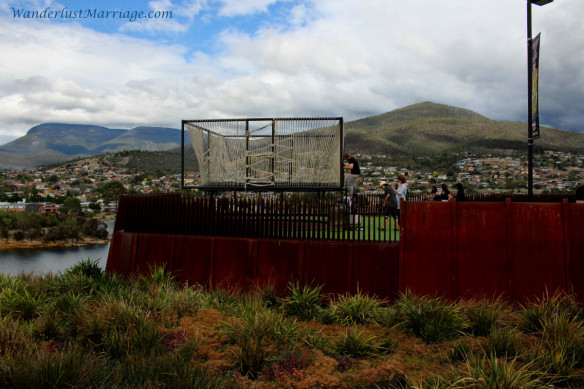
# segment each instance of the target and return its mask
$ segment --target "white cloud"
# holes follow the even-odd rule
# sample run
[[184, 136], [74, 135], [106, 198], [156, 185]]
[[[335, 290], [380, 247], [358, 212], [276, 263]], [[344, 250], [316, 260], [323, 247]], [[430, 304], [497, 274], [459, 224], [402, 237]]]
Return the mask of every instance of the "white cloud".
[[[145, 124], [179, 127], [181, 119], [251, 116], [344, 116], [347, 121], [388, 111], [422, 101], [431, 101], [463, 107], [495, 119], [526, 120], [526, 65], [525, 4], [498, 0], [478, 4], [464, 0], [447, 0], [436, 2], [429, 0], [324, 0], [289, 3], [289, 19], [278, 18], [279, 26], [269, 16], [253, 30], [242, 30], [230, 23], [213, 37], [214, 46], [207, 51], [190, 51], [182, 37], [193, 34], [194, 15], [224, 21], [266, 12], [277, 0], [221, 1], [218, 9], [216, 3], [198, 0], [174, 4], [169, 0], [148, 2], [148, 8], [159, 10], [174, 9], [181, 18], [166, 23], [132, 25], [154, 35], [148, 39], [131, 38], [123, 34], [132, 28], [130, 22], [117, 34], [98, 33], [77, 23], [61, 24], [14, 20], [6, 16], [0, 20], [0, 141], [9, 134], [20, 136], [34, 124], [52, 121], [96, 124], [124, 128]], [[541, 121], [558, 127], [584, 130], [584, 24], [584, 1], [564, 0], [544, 7], [534, 7], [534, 34], [542, 30], [541, 93]], [[152, 37], [164, 30], [164, 41], [156, 42]], [[171, 30], [177, 39], [166, 44]]]
[[220, 16], [230, 17], [240, 15], [247, 15], [256, 13], [261, 12], [266, 12], [269, 6], [277, 2], [279, 0], [248, 0], [244, 1], [238, 0], [219, 0], [223, 5], [219, 12]]

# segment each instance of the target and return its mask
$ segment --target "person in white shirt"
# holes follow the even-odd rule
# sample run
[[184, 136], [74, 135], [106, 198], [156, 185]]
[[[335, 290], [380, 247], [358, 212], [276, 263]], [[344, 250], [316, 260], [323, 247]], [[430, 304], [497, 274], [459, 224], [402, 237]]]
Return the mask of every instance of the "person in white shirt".
[[405, 175], [401, 174], [397, 176], [397, 186], [396, 190], [397, 194], [398, 210], [398, 217], [396, 221], [396, 228], [400, 229], [400, 206], [401, 200], [406, 201], [406, 197], [408, 188], [406, 182], [407, 180]]

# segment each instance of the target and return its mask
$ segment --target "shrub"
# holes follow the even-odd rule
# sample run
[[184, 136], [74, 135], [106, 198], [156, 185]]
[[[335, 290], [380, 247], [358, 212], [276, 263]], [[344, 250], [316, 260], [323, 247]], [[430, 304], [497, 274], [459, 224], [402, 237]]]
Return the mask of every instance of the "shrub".
[[233, 291], [228, 290], [220, 288], [216, 288], [206, 295], [203, 301], [205, 307], [220, 310], [218, 311], [229, 312], [236, 306], [238, 302], [238, 298], [237, 294]]
[[507, 308], [499, 298], [493, 301], [487, 301], [483, 300], [479, 301], [472, 301], [468, 303], [468, 307], [465, 312], [469, 322], [469, 326], [468, 331], [475, 336], [489, 336], [503, 312], [507, 310]]
[[39, 228], [32, 228], [34, 229], [30, 229], [26, 230], [25, 234], [25, 238], [29, 240], [33, 240], [41, 237], [42, 235], [42, 230]]
[[95, 237], [99, 239], [103, 239], [107, 238], [108, 234], [107, 227], [105, 223], [101, 222], [94, 218], [89, 218], [91, 219], [86, 219], [83, 223], [81, 227], [81, 232], [86, 236]]
[[457, 387], [483, 389], [497, 388], [514, 389], [541, 388], [543, 385], [539, 378], [540, 374], [531, 370], [529, 364], [520, 365], [516, 359], [509, 360], [494, 358], [488, 359], [483, 357], [472, 360], [466, 361], [466, 370], [456, 382]]
[[317, 318], [321, 315], [322, 309], [322, 301], [323, 297], [321, 293], [323, 285], [313, 287], [310, 285], [305, 285], [301, 287], [298, 281], [295, 284], [289, 283], [288, 287], [289, 293], [283, 302], [283, 308], [286, 314], [297, 317], [301, 320], [309, 320]]
[[235, 354], [237, 366], [240, 373], [256, 379], [265, 366], [269, 352], [267, 346], [269, 342], [282, 345], [291, 339], [296, 337], [298, 330], [295, 321], [291, 321], [282, 314], [265, 308], [260, 300], [252, 300], [245, 304], [240, 305], [241, 321], [229, 324], [227, 322], [226, 333], [229, 341], [237, 346]]
[[37, 317], [42, 303], [39, 297], [32, 294], [26, 289], [18, 290], [7, 288], [0, 292], [0, 301], [1, 299], [0, 312], [4, 315], [9, 315], [14, 318], [29, 321]]
[[467, 327], [467, 322], [459, 307], [455, 305], [449, 305], [440, 298], [418, 297], [409, 291], [402, 293], [396, 304], [400, 312], [403, 319], [401, 326], [415, 335], [421, 338], [425, 343], [434, 343], [453, 338], [457, 336], [461, 331]]
[[519, 355], [523, 351], [522, 343], [516, 331], [512, 329], [499, 329], [493, 331], [490, 341], [490, 352], [493, 357], [498, 358], [513, 358]]
[[234, 324], [228, 327], [227, 332], [229, 340], [238, 346], [237, 350], [235, 354], [238, 371], [242, 374], [255, 378], [259, 375], [264, 367], [268, 353], [266, 346], [266, 341], [273, 333], [273, 323], [267, 319], [265, 310], [264, 312], [259, 312], [255, 315], [251, 315], [243, 319], [243, 322]]
[[356, 295], [345, 294], [340, 296], [330, 304], [329, 308], [332, 316], [339, 322], [346, 324], [350, 324], [354, 325], [361, 324], [368, 324], [374, 322], [378, 316], [382, 305], [385, 301], [380, 300], [374, 296], [372, 297], [362, 293], [358, 288]]
[[581, 367], [584, 363], [584, 329], [581, 323], [569, 314], [564, 312], [546, 318], [542, 321], [541, 342], [531, 357], [535, 363], [546, 375], [546, 381], [558, 386], [568, 386], [573, 385], [579, 381], [581, 377], [574, 374], [577, 368]]
[[557, 292], [552, 295], [547, 294], [542, 298], [529, 303], [525, 306], [521, 306], [521, 316], [519, 328], [526, 333], [532, 333], [541, 331], [543, 326], [543, 321], [547, 318], [557, 315], [566, 315], [571, 318], [582, 320], [584, 316], [582, 306], [575, 300], [575, 296], [567, 294], [563, 292]]
[[376, 342], [376, 336], [366, 336], [364, 331], [360, 331], [357, 327], [353, 326], [350, 331], [347, 329], [345, 333], [339, 337], [333, 345], [333, 349], [340, 355], [356, 358], [369, 356], [377, 353], [380, 351], [380, 347]]
[[21, 241], [24, 240], [25, 236], [24, 232], [20, 230], [13, 232], [13, 239], [17, 241]]
[[390, 328], [394, 328], [400, 325], [402, 321], [401, 314], [397, 307], [381, 307], [376, 314], [375, 321], [379, 324], [385, 327]]
[[104, 274], [102, 267], [100, 265], [98, 260], [93, 260], [88, 258], [87, 260], [83, 260], [77, 263], [73, 266], [65, 271], [65, 274], [76, 274], [85, 277], [89, 278], [96, 279], [100, 277]]

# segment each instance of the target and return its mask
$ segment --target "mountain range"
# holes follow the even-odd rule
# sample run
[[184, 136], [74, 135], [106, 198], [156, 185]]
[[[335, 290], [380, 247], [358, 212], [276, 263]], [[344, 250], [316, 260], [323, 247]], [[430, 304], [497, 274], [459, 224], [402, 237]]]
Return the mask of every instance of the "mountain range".
[[[489, 119], [472, 111], [447, 105], [424, 102], [382, 114], [345, 123], [345, 150], [367, 154], [404, 155], [427, 155], [446, 152], [472, 150], [527, 150], [527, 124], [523, 122], [501, 121]], [[93, 125], [46, 123], [31, 128], [26, 135], [0, 147], [0, 167], [7, 169], [30, 168], [39, 165], [64, 161], [75, 158], [125, 150], [163, 151], [180, 147], [182, 130], [162, 127], [137, 127], [130, 130], [114, 129]], [[542, 138], [535, 141], [535, 149], [581, 152], [584, 148], [584, 133], [570, 132], [547, 128], [541, 128]]]
[[181, 131], [177, 129], [161, 127], [137, 127], [130, 130], [112, 129], [95, 125], [89, 125], [54, 123], [46, 123], [31, 128], [26, 135], [4, 145], [0, 146], [0, 166], [7, 169], [16, 169], [29, 168], [44, 164], [60, 162], [80, 157], [92, 156], [109, 152], [116, 152], [126, 150], [161, 151], [181, 146]]

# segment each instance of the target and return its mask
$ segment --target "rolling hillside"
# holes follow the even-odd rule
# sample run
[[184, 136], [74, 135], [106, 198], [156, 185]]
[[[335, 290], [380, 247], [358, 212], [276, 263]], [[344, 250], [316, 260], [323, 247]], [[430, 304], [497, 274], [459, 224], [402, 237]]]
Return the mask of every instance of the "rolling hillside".
[[[425, 155], [455, 151], [492, 151], [527, 150], [527, 123], [492, 120], [466, 109], [428, 102], [424, 102], [382, 114], [345, 123], [345, 150], [366, 154], [383, 154], [392, 156]], [[0, 147], [0, 167], [7, 169], [21, 169], [109, 152], [113, 153], [125, 150], [162, 151], [180, 147], [181, 131], [177, 129], [158, 127], [139, 127], [129, 130], [111, 129], [99, 126], [50, 123], [32, 127], [26, 135]], [[584, 133], [567, 132], [548, 128], [541, 128], [542, 138], [535, 141], [535, 149], [567, 151], [581, 153], [584, 148]]]
[[[425, 102], [382, 114], [346, 123], [345, 128], [345, 145], [348, 150], [368, 154], [393, 154], [397, 155], [420, 154], [431, 154], [463, 149], [499, 149], [504, 150], [527, 149], [527, 124], [522, 122], [500, 121], [492, 120], [471, 111], [451, 106]], [[546, 128], [541, 128], [542, 138], [535, 141], [535, 147], [557, 150], [572, 151], [582, 151], [584, 147], [584, 134], [557, 130]]]

